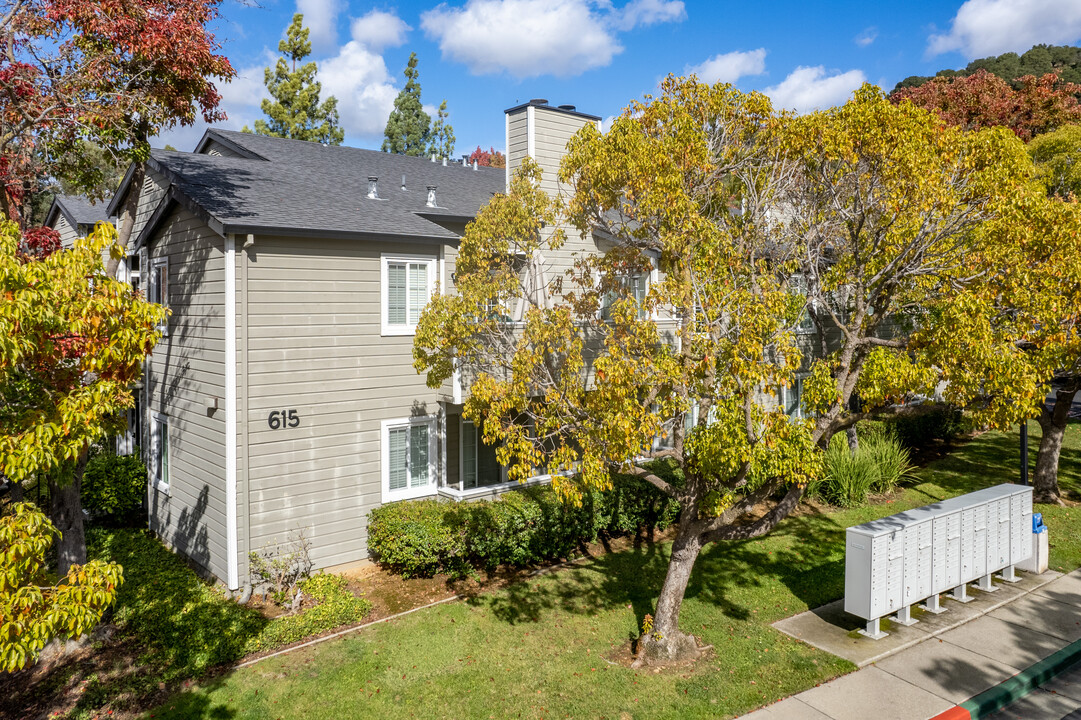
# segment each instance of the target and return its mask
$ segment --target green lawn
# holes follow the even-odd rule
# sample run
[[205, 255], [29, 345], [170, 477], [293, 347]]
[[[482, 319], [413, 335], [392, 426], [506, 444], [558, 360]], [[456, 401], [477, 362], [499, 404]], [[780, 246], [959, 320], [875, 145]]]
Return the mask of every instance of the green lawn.
[[[682, 626], [716, 647], [715, 654], [692, 669], [638, 672], [607, 662], [606, 657], [633, 636], [661, 583], [669, 548], [662, 545], [607, 555], [472, 601], [441, 605], [335, 640], [221, 676], [177, 695], [147, 716], [174, 718], [506, 717], [657, 718], [731, 717], [854, 669], [851, 664], [793, 640], [769, 627], [771, 622], [843, 596], [844, 527], [1014, 478], [1017, 474], [1017, 432], [984, 434], [919, 473], [920, 481], [886, 504], [789, 519], [767, 538], [712, 547], [699, 560], [683, 607]], [[1081, 508], [1041, 508], [1052, 533], [1052, 567], [1065, 570], [1081, 566]], [[1081, 425], [1071, 426], [1060, 475], [1064, 486], [1075, 493], [1081, 490]]]

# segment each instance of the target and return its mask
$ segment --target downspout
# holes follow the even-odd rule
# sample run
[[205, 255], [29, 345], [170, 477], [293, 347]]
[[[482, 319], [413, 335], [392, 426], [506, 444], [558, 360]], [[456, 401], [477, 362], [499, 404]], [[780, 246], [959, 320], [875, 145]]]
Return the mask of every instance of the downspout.
[[225, 336], [224, 340], [225, 372], [225, 459], [227, 582], [230, 591], [239, 589], [237, 513], [237, 367], [236, 344], [236, 240], [231, 232], [225, 236], [225, 266], [224, 270], [225, 290]]

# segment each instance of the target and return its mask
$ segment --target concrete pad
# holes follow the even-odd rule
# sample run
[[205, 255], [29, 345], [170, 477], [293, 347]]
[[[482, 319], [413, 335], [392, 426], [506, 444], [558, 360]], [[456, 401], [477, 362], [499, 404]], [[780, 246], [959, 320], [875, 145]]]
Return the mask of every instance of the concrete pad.
[[1064, 697], [1041, 689], [1036, 689], [1031, 693], [1000, 710], [987, 716], [984, 720], [1031, 720], [1040, 719], [1057, 720], [1062, 718], [1081, 707], [1081, 703], [1071, 698]]
[[857, 633], [867, 625], [863, 620], [845, 612], [842, 599], [820, 607], [774, 623], [773, 627], [815, 647], [848, 660], [861, 667], [929, 637], [920, 624], [905, 627], [883, 619], [880, 626], [890, 635], [879, 640], [873, 640]]
[[1035, 590], [1034, 594], [1081, 607], [1081, 571], [1075, 571], [1058, 578]]
[[795, 697], [813, 708], [836, 720], [865, 720], [870, 717], [879, 720], [908, 720], [931, 717], [954, 706], [951, 702], [920, 688], [877, 667], [868, 667], [805, 692]]
[[828, 716], [818, 711], [793, 696], [774, 704], [765, 707], [745, 716], [741, 716], [739, 720], [833, 720]]
[[1011, 623], [1072, 642], [1081, 638], [1081, 614], [1076, 606], [1064, 603], [1035, 594], [1029, 594], [1024, 597], [995, 610], [990, 615]]
[[926, 641], [877, 663], [876, 667], [933, 693], [955, 704], [962, 702], [1015, 675], [1020, 669], [1000, 662], [937, 638]]
[[1022, 596], [1024, 592], [1005, 583], [998, 591], [990, 593], [976, 590], [970, 585], [969, 594], [973, 601], [966, 603], [957, 602], [949, 595], [942, 595], [942, 606], [945, 612], [936, 614], [920, 609], [914, 615], [924, 627], [925, 632], [932, 634], [943, 632], [979, 617], [1004, 604]]
[[1081, 702], [1081, 663], [1060, 674], [1042, 686], [1044, 690], [1071, 698]]
[[941, 634], [939, 639], [1018, 669], [1024, 669], [1062, 648], [1063, 642], [1060, 638], [1046, 634], [988, 615]]

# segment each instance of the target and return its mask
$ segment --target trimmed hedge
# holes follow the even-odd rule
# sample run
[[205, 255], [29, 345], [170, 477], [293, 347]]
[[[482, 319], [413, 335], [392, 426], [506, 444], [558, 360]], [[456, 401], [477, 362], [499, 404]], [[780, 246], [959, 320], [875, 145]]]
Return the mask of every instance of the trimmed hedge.
[[[432, 499], [398, 502], [377, 508], [369, 514], [368, 547], [372, 557], [406, 577], [430, 576], [438, 572], [463, 574], [473, 567], [521, 566], [569, 557], [581, 543], [595, 541], [600, 535], [617, 536], [643, 528], [665, 529], [677, 520], [680, 506], [648, 483], [632, 476], [615, 475], [610, 491], [583, 490], [581, 506], [563, 503], [549, 485], [534, 486], [508, 492], [496, 500], [457, 503]], [[654, 470], [675, 484], [682, 481], [668, 466], [659, 466]]]

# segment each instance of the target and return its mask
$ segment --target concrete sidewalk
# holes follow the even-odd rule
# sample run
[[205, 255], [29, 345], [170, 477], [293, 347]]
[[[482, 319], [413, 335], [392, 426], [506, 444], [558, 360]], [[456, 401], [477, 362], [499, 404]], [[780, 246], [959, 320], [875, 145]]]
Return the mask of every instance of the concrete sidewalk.
[[[957, 604], [958, 622], [943, 619], [950, 613], [924, 617], [926, 622], [902, 629], [878, 643], [894, 642], [893, 648], [866, 644], [876, 642], [853, 637], [842, 628], [837, 653], [863, 666], [857, 671], [744, 716], [745, 720], [862, 720], [871, 717], [881, 720], [927, 720], [1001, 683], [1081, 638], [1081, 569], [1039, 585], [1037, 577], [1026, 578], [1033, 589], [1007, 588], [999, 599], [996, 592], [977, 599], [985, 609]], [[804, 617], [805, 640], [824, 648], [823, 637], [813, 637], [829, 611], [812, 618]], [[924, 623], [920, 636], [910, 632]], [[782, 622], [792, 624], [796, 617]]]

